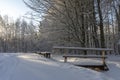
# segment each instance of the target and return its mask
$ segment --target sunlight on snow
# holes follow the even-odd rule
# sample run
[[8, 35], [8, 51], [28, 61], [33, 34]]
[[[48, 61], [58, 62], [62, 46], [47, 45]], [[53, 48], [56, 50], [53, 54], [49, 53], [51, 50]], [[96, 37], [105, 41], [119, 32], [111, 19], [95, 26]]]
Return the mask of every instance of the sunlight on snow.
[[47, 59], [37, 55], [36, 57], [36, 54], [28, 54], [30, 55], [26, 54], [28, 55], [22, 55], [18, 56], [18, 57], [28, 61], [32, 61], [33, 62], [45, 64], [45, 65], [58, 66], [58, 64], [56, 64], [50, 61], [49, 60], [49, 63]]

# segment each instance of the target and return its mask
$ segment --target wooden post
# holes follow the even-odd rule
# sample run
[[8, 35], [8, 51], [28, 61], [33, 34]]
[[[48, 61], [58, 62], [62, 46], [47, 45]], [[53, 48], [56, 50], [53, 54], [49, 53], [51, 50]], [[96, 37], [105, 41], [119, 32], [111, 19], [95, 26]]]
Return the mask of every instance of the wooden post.
[[105, 60], [105, 51], [103, 49], [102, 53], [103, 61], [103, 65], [105, 66], [106, 65]]
[[67, 60], [67, 57], [64, 57], [64, 61], [66, 64]]
[[51, 53], [49, 51], [48, 56], [48, 58], [51, 58]]

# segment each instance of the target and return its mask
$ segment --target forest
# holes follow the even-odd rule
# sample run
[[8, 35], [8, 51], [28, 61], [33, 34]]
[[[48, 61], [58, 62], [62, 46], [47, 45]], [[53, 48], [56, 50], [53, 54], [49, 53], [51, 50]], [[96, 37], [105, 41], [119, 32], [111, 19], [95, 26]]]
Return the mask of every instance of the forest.
[[[23, 19], [18, 18], [17, 20], [13, 20], [7, 16], [0, 16], [0, 52], [22, 52], [43, 51], [51, 51], [53, 46], [72, 46], [92, 48], [113, 48], [115, 54], [120, 54], [120, 1], [118, 0], [29, 0], [27, 1], [23, 0], [27, 7], [34, 11], [32, 12], [34, 13], [28, 15], [32, 16], [32, 18], [30, 22], [28, 22]], [[34, 24], [34, 21], [39, 21], [38, 22], [38, 24]]]

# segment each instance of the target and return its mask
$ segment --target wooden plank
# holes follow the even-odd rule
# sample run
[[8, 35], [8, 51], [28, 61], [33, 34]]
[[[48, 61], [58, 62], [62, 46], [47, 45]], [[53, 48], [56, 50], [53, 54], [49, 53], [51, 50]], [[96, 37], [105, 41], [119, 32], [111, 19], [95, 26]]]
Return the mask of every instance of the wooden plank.
[[98, 55], [99, 56], [94, 55], [96, 56], [92, 55], [65, 55], [62, 57], [66, 57], [77, 58], [108, 58], [105, 56], [100, 56]]
[[68, 47], [58, 46], [54, 46], [53, 49], [69, 49], [80, 50], [84, 50], [97, 51], [113, 51], [113, 49], [107, 48], [89, 48], [77, 47]]
[[104, 67], [104, 65], [77, 65], [75, 66], [87, 67]]
[[74, 65], [76, 66], [85, 67], [86, 68], [90, 68], [95, 70], [95, 69], [99, 70], [98, 69], [100, 70], [107, 71], [110, 69], [106, 66], [108, 65]]

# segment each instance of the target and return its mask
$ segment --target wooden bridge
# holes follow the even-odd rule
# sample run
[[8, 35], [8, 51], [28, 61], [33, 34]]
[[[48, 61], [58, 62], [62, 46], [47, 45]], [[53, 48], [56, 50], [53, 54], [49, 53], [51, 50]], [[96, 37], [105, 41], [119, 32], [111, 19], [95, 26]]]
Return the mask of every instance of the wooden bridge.
[[53, 47], [53, 51], [54, 53], [56, 49], [57, 51], [62, 49], [63, 51], [64, 49], [67, 54], [68, 52], [68, 50], [74, 50], [87, 51], [96, 51], [102, 54], [98, 55], [94, 55], [96, 54], [92, 55], [86, 55], [88, 54], [84, 55], [73, 55], [75, 54], [72, 55], [66, 54], [63, 56], [64, 60], [64, 62], [67, 62], [67, 59], [70, 58], [98, 58], [96, 59], [100, 58], [102, 60], [102, 64], [98, 65], [91, 65], [93, 64], [89, 65], [76, 65], [79, 66], [89, 68], [93, 68], [91, 69], [95, 68], [93, 69], [99, 68], [100, 70], [104, 70], [105, 71], [110, 69], [108, 67], [105, 60], [107, 57], [106, 56], [106, 52], [114, 51], [112, 50], [114, 49], [104, 48], [90, 48], [76, 47], [67, 47], [59, 46], [55, 46]]

